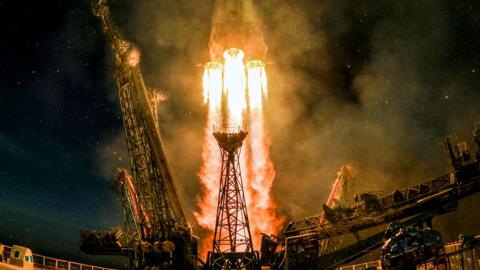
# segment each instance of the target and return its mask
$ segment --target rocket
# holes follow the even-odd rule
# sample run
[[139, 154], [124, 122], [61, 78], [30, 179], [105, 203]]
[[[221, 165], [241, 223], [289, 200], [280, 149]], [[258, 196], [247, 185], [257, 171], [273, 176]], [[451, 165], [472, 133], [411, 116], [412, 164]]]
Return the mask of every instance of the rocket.
[[[208, 107], [206, 122], [206, 129], [207, 133], [202, 153], [203, 163], [200, 178], [205, 191], [199, 201], [201, 211], [195, 214], [197, 221], [211, 232], [210, 244], [213, 237], [215, 244], [219, 238], [217, 233], [224, 226], [218, 216], [222, 205], [216, 205], [220, 200], [215, 184], [218, 179], [218, 174], [223, 166], [218, 162], [221, 158], [216, 147], [215, 138], [210, 131], [212, 126], [214, 132], [232, 134], [242, 132], [248, 132], [249, 136], [244, 142], [245, 150], [241, 156], [242, 170], [246, 169], [244, 176], [245, 182], [244, 190], [247, 200], [242, 208], [246, 215], [247, 208], [260, 218], [249, 221], [244, 220], [253, 233], [247, 238], [255, 237], [253, 244], [260, 243], [260, 232], [267, 231], [276, 232], [283, 221], [275, 216], [275, 206], [270, 193], [275, 174], [269, 151], [269, 140], [264, 114], [264, 104], [267, 100], [268, 96], [266, 67], [263, 61], [266, 57], [267, 47], [262, 34], [260, 21], [255, 11], [255, 0], [216, 0], [214, 7], [209, 43], [210, 61], [204, 65], [203, 84], [203, 92], [204, 102]], [[238, 233], [234, 232], [230, 234], [231, 239], [236, 238]], [[255, 258], [237, 259], [243, 261], [255, 260]], [[214, 244], [213, 252], [220, 250]], [[235, 254], [236, 258], [240, 258], [238, 250]], [[262, 201], [261, 206], [255, 203]], [[215, 223], [211, 222], [216, 215]]]
[[259, 20], [255, 11], [253, 0], [216, 0], [214, 8], [211, 32], [209, 43], [210, 56], [211, 60], [221, 60], [224, 52], [230, 48], [236, 48], [244, 51], [246, 60], [264, 59], [266, 54], [267, 48], [263, 36], [261, 32]]
[[260, 23], [255, 12], [254, 0], [216, 0], [214, 9], [209, 43], [210, 61], [204, 65], [203, 88], [204, 102], [209, 104], [210, 110], [221, 125], [247, 124], [247, 120], [244, 116], [247, 109], [260, 109], [264, 98], [267, 96], [267, 83], [264, 61], [267, 49], [261, 30]]

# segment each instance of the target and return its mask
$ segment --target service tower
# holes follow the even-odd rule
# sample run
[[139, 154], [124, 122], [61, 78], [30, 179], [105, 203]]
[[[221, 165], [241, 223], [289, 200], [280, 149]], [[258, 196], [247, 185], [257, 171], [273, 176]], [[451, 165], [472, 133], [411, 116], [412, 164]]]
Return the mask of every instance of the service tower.
[[258, 256], [258, 252], [253, 251], [252, 242], [241, 174], [240, 163], [240, 154], [242, 144], [248, 133], [242, 127], [230, 128], [223, 127], [218, 129], [214, 128], [213, 134], [219, 145], [221, 153], [222, 161], [220, 185], [218, 200], [215, 231], [214, 232], [213, 249], [208, 255], [208, 264], [211, 269], [260, 269]]

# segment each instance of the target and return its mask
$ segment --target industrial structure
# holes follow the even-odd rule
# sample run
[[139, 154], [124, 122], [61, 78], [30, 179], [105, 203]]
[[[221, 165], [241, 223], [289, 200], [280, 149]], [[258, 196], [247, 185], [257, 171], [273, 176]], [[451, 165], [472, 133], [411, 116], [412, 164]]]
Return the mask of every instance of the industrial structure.
[[125, 232], [83, 232], [81, 249], [88, 253], [95, 254], [121, 254], [130, 256], [132, 268], [142, 269], [148, 267], [156, 267], [162, 269], [194, 269], [197, 265], [197, 239], [186, 219], [183, 207], [178, 197], [174, 179], [168, 164], [155, 115], [155, 94], [145, 87], [140, 67], [140, 54], [137, 49], [120, 35], [111, 21], [109, 8], [105, 0], [98, 0], [93, 3], [92, 8], [93, 12], [101, 21], [107, 37], [111, 44], [114, 61], [114, 71], [120, 102], [130, 163], [131, 178], [125, 170], [121, 170], [117, 181], [122, 190], [125, 208]]
[[[340, 171], [337, 173], [337, 177], [332, 187], [332, 189], [326, 202], [325, 206], [330, 208], [341, 207], [349, 207], [350, 205], [349, 198], [351, 194], [351, 187], [353, 180], [353, 174], [352, 169], [350, 165], [346, 165], [341, 167]], [[319, 254], [325, 254], [336, 248], [338, 240], [343, 241], [343, 239], [331, 239], [327, 238], [320, 241], [319, 246]]]
[[259, 254], [253, 248], [245, 198], [241, 173], [240, 162], [240, 154], [242, 143], [247, 134], [242, 128], [232, 129], [222, 128], [214, 132], [214, 136], [218, 142], [221, 152], [222, 166], [215, 228], [212, 252], [208, 253], [207, 268], [212, 269], [260, 269]]
[[[333, 207], [323, 206], [324, 212], [319, 215], [290, 222], [284, 230], [281, 238], [264, 235], [262, 242], [262, 262], [274, 269], [332, 269], [353, 261], [381, 247], [384, 243], [384, 237], [385, 225], [395, 221], [399, 226], [432, 227], [432, 218], [456, 210], [460, 200], [480, 191], [480, 126], [476, 125], [473, 134], [473, 140], [477, 147], [477, 154], [473, 154], [465, 142], [459, 142], [457, 136], [449, 136], [445, 143], [450, 160], [451, 172], [434, 179], [400, 190], [395, 190], [390, 194], [383, 196], [367, 193], [355, 196], [356, 204], [352, 207]], [[320, 247], [323, 241], [346, 235], [352, 235], [354, 240], [327, 253]]]
[[250, 229], [254, 246], [261, 242], [261, 232], [268, 231], [277, 233], [282, 226], [283, 218], [277, 215], [276, 207], [271, 190], [275, 177], [274, 165], [270, 156], [270, 137], [266, 120], [266, 103], [268, 99], [266, 56], [267, 48], [262, 34], [260, 21], [255, 11], [256, 1], [252, 0], [216, 0], [213, 8], [209, 42], [209, 60], [204, 66], [204, 72], [202, 85], [203, 90], [204, 104], [208, 109], [205, 113], [204, 137], [201, 156], [202, 160], [198, 173], [201, 187], [197, 201], [199, 208], [194, 214], [198, 225], [208, 232], [202, 240], [202, 246], [209, 245], [215, 229], [213, 221], [216, 215], [218, 190], [218, 177], [220, 169], [220, 154], [218, 150], [217, 141], [211, 133], [211, 127], [222, 121], [230, 126], [244, 125], [248, 126], [248, 136], [244, 141], [240, 161], [243, 167], [242, 176], [246, 201], [250, 216], [261, 216], [261, 219], [250, 219]]
[[28, 248], [16, 245], [10, 246], [0, 244], [0, 270], [36, 270], [41, 269], [74, 270], [115, 270], [117, 269], [107, 268], [95, 265], [86, 264], [42, 255], [34, 253]]
[[[465, 142], [459, 143], [456, 137], [449, 137], [445, 144], [451, 162], [451, 172], [434, 179], [382, 196], [371, 193], [365, 193], [355, 196], [355, 202], [348, 202], [349, 184], [353, 177], [348, 166], [341, 169], [321, 214], [289, 222], [285, 227], [281, 236], [263, 235], [260, 255], [253, 247], [240, 166], [240, 151], [247, 134], [244, 128], [228, 129], [228, 125], [239, 121], [248, 113], [253, 127], [251, 133], [264, 134], [261, 104], [267, 89], [264, 64], [253, 59], [262, 55], [266, 49], [256, 27], [251, 26], [251, 16], [242, 17], [233, 11], [242, 9], [248, 11], [251, 5], [229, 5], [225, 0], [216, 2], [224, 12], [215, 15], [210, 43], [212, 61], [205, 66], [205, 93], [210, 109], [209, 121], [213, 121], [215, 116], [229, 117], [213, 135], [220, 147], [222, 166], [218, 173], [221, 177], [212, 247], [205, 264], [198, 258], [197, 238], [187, 221], [164, 150], [156, 115], [157, 95], [145, 86], [140, 68], [140, 52], [119, 34], [112, 22], [106, 0], [94, 0], [93, 13], [100, 19], [113, 51], [114, 71], [122, 113], [130, 164], [130, 169], [119, 169], [116, 182], [122, 194], [125, 220], [125, 228], [105, 232], [85, 231], [81, 233], [81, 249], [90, 254], [124, 255], [130, 257], [131, 269], [244, 269], [255, 270], [262, 266], [272, 269], [332, 269], [350, 263], [383, 246], [382, 265], [390, 269], [406, 269], [397, 262], [404, 262], [407, 255], [419, 263], [424, 263], [444, 253], [425, 253], [428, 248], [439, 250], [441, 241], [437, 233], [431, 230], [433, 217], [456, 210], [459, 200], [480, 191], [480, 151], [473, 155]], [[475, 126], [474, 141], [480, 149], [480, 126]], [[228, 113], [223, 104], [245, 99], [240, 106], [228, 106]], [[243, 62], [244, 52], [235, 45], [240, 45], [251, 58], [246, 66]], [[238, 20], [243, 21], [247, 27], [241, 32], [235, 25]], [[250, 143], [251, 147], [259, 145], [268, 150], [268, 143]], [[420, 248], [417, 244], [419, 238], [430, 244]], [[396, 222], [390, 228], [390, 234], [385, 235], [386, 224]], [[218, 60], [222, 52], [225, 59], [223, 66]], [[396, 253], [398, 248], [412, 252]], [[265, 153], [261, 160], [270, 160]], [[231, 83], [241, 81], [242, 87]], [[252, 215], [253, 220], [264, 217]], [[245, 84], [250, 92], [245, 92]]]
[[[459, 235], [458, 240], [456, 241], [444, 244], [442, 248], [442, 254], [425, 261], [419, 263], [414, 266], [417, 270], [440, 269], [463, 270], [474, 270], [480, 268], [480, 235], [472, 236], [467, 236]], [[374, 261], [363, 262], [339, 267], [338, 270], [354, 270], [377, 269], [383, 269], [381, 260], [372, 260]]]

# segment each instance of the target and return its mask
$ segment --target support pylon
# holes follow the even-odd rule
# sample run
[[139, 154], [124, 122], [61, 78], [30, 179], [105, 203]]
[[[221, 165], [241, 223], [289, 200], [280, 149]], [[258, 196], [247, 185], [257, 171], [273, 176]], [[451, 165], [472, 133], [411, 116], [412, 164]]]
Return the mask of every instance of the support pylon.
[[217, 140], [221, 150], [222, 164], [219, 194], [218, 200], [216, 222], [213, 244], [213, 249], [208, 256], [208, 264], [210, 269], [260, 269], [258, 256], [258, 252], [254, 251], [252, 243], [246, 204], [241, 174], [240, 163], [240, 155], [242, 143], [248, 133], [240, 129], [234, 131], [225, 129], [218, 131], [214, 131], [213, 135]]

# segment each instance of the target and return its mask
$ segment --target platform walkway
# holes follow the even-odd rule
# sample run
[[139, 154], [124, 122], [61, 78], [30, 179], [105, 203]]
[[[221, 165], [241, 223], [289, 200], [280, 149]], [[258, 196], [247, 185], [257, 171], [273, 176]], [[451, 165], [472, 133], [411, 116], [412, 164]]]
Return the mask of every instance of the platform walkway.
[[[34, 253], [33, 256], [35, 269], [66, 270], [118, 270], [116, 269], [103, 267], [86, 264], [60, 259], [50, 257], [37, 254]], [[3, 258], [8, 258], [10, 255], [11, 247], [4, 245], [4, 251]]]

